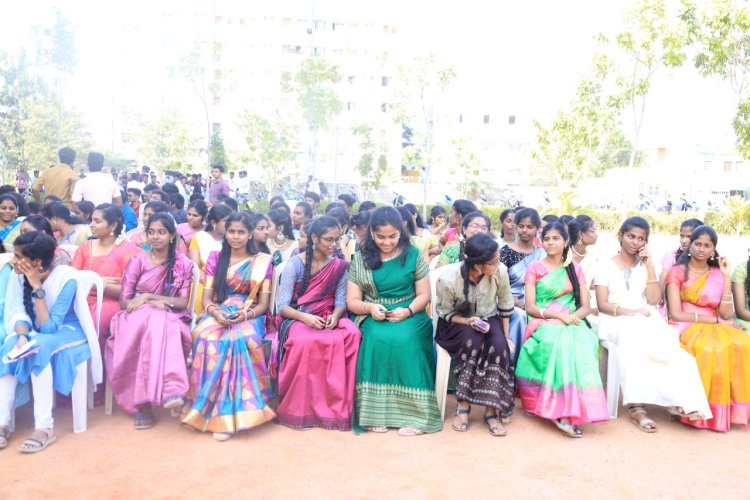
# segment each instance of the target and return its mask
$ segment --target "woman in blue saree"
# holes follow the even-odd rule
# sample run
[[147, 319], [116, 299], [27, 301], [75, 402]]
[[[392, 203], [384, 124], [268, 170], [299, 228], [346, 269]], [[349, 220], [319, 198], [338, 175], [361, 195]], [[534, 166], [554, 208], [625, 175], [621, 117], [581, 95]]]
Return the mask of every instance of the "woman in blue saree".
[[516, 348], [513, 354], [513, 364], [517, 361], [527, 323], [527, 317], [524, 300], [524, 279], [527, 267], [532, 263], [543, 259], [547, 255], [543, 249], [534, 245], [534, 241], [541, 224], [540, 216], [536, 210], [529, 208], [524, 208], [515, 213], [515, 220], [517, 241], [508, 243], [500, 249], [500, 261], [507, 267], [511, 291], [514, 297], [515, 305], [514, 312], [510, 319], [510, 337]]

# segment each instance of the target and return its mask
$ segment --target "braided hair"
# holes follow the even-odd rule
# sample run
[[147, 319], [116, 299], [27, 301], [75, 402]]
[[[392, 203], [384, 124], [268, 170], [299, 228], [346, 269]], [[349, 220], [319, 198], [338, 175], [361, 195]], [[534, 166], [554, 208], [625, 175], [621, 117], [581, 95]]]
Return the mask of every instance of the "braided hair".
[[87, 222], [73, 215], [67, 206], [62, 202], [54, 202], [45, 206], [43, 210], [45, 216], [49, 219], [55, 217], [64, 220], [67, 224], [74, 225], [87, 224]]
[[[42, 271], [49, 269], [53, 261], [56, 247], [57, 246], [54, 238], [46, 233], [38, 231], [33, 231], [18, 236], [13, 244], [20, 252], [22, 256], [30, 260], [40, 259]], [[32, 325], [36, 325], [36, 316], [33, 304], [32, 295], [32, 286], [24, 275], [24, 280], [23, 301], [25, 310], [31, 321]]]
[[296, 310], [299, 298], [306, 292], [311, 274], [311, 269], [313, 258], [313, 254], [314, 244], [312, 236], [314, 235], [319, 239], [322, 235], [331, 230], [340, 228], [339, 224], [334, 218], [324, 215], [314, 220], [311, 224], [307, 233], [307, 243], [305, 251], [305, 259], [304, 270], [301, 282], [289, 305]]
[[416, 215], [416, 219], [415, 221], [416, 227], [420, 228], [424, 228], [424, 222], [421, 215], [416, 206], [412, 203], [407, 203], [402, 206], [409, 211], [412, 216]]
[[233, 212], [231, 208], [223, 204], [218, 204], [213, 206], [209, 209], [205, 219], [206, 221], [205, 232], [212, 232], [215, 230], [215, 226], [218, 222], [232, 214]]
[[170, 234], [172, 238], [171, 242], [168, 248], [167, 267], [167, 273], [166, 277], [167, 285], [165, 289], [166, 296], [171, 296], [174, 283], [173, 271], [176, 260], [176, 251], [178, 244], [178, 236], [174, 220], [170, 214], [160, 212], [151, 216], [148, 221], [145, 229], [147, 234], [155, 222], [160, 222]]
[[54, 232], [47, 218], [41, 215], [30, 215], [24, 219], [23, 224], [28, 224], [32, 226], [35, 231], [40, 231], [54, 237]]
[[100, 212], [102, 218], [106, 221], [109, 226], [115, 225], [115, 228], [112, 235], [116, 238], [121, 234], [124, 224], [123, 215], [121, 209], [114, 205], [109, 203], [105, 203], [97, 206], [95, 210]]
[[[232, 250], [225, 236], [222, 240], [222, 247], [220, 251], [214, 278], [214, 298], [218, 303], [222, 303], [228, 298], [229, 289], [226, 279]], [[249, 234], [249, 238], [246, 245], [246, 250], [249, 256], [254, 256], [258, 254], [258, 250], [253, 239], [253, 234], [256, 224], [253, 223], [251, 216], [241, 212], [237, 212], [229, 216], [225, 224], [227, 228], [233, 223], [241, 223], [247, 230]]]
[[580, 283], [579, 283], [575, 268], [575, 264], [572, 262], [565, 264], [568, 258], [569, 250], [572, 245], [572, 241], [564, 225], [559, 220], [546, 225], [542, 232], [541, 236], [542, 240], [549, 233], [556, 230], [567, 243], [562, 253], [562, 261], [567, 273], [569, 279], [571, 283], [576, 311], [581, 307], [581, 296]]
[[287, 239], [291, 240], [295, 239], [292, 225], [292, 221], [288, 211], [282, 208], [276, 208], [268, 212], [268, 218], [273, 222], [277, 229], [277, 231], [284, 235]]
[[[695, 218], [691, 218], [686, 220], [681, 223], [680, 228], [680, 232], [682, 229], [689, 228], [693, 230], [697, 227], [704, 225], [704, 223], [700, 220]], [[680, 246], [675, 253], [675, 261], [679, 260], [681, 256], [684, 252]]]
[[399, 237], [397, 250], [401, 251], [400, 262], [402, 266], [405, 264], [408, 249], [410, 245], [409, 235], [403, 229], [403, 221], [401, 216], [396, 208], [388, 206], [381, 206], [371, 212], [368, 230], [365, 234], [365, 239], [362, 244], [361, 248], [361, 252], [364, 264], [366, 268], [373, 270], [379, 269], [382, 264], [381, 253], [372, 235], [373, 232], [379, 228], [387, 226], [391, 226], [399, 231]]
[[416, 226], [412, 218], [411, 212], [404, 206], [396, 207], [403, 220], [403, 230], [408, 233], [410, 237], [416, 235]]
[[465, 255], [462, 255], [463, 262], [460, 267], [460, 271], [463, 281], [463, 293], [464, 301], [456, 308], [456, 312], [460, 315], [466, 317], [471, 316], [476, 310], [476, 303], [472, 304], [469, 300], [469, 270], [475, 265], [481, 265], [490, 262], [494, 257], [498, 250], [499, 246], [497, 242], [486, 233], [478, 233], [467, 239], [465, 247]]
[[491, 229], [491, 220], [485, 214], [480, 211], [472, 211], [464, 216], [462, 220], [462, 224], [461, 231], [459, 239], [459, 262], [464, 260], [465, 248], [465, 232], [469, 224], [473, 221], [478, 218], [482, 218], [485, 222], [489, 232]]

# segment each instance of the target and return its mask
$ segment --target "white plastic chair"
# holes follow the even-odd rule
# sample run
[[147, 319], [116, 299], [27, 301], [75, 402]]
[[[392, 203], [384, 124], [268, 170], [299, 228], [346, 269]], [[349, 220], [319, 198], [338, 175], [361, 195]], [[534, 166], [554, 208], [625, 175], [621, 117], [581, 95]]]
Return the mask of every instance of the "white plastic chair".
[[[437, 400], [441, 414], [441, 420], [445, 419], [444, 418], [447, 395], [448, 383], [450, 375], [450, 370], [451, 358], [447, 351], [435, 343], [435, 347], [437, 354], [436, 370], [435, 389]], [[433, 324], [433, 337], [436, 331], [438, 319], [437, 308], [437, 283], [439, 278], [449, 266], [442, 266], [434, 269], [430, 273], [431, 309], [431, 316]]]
[[283, 261], [278, 265], [274, 267], [273, 272], [270, 303], [269, 306], [271, 309], [271, 311], [274, 315], [278, 313], [277, 309], [277, 305], [278, 291], [282, 272], [286, 266], [288, 261]]
[[[621, 383], [616, 351], [616, 345], [612, 341], [601, 341], [602, 351], [602, 355], [600, 361], [600, 369], [602, 373], [602, 379], [604, 379], [606, 384], [606, 393], [608, 408], [610, 419], [617, 419], [618, 415], [620, 394]], [[606, 377], [604, 372], [606, 366]]]
[[[87, 409], [94, 409], [94, 395], [95, 389], [93, 380], [90, 376], [90, 360], [77, 365], [77, 373], [71, 393], [74, 433], [86, 432], [87, 428]], [[101, 276], [92, 271], [82, 270], [76, 270], [74, 278], [86, 290], [96, 287], [97, 304], [94, 325], [98, 339], [100, 332], [100, 322], [104, 291], [104, 284]]]

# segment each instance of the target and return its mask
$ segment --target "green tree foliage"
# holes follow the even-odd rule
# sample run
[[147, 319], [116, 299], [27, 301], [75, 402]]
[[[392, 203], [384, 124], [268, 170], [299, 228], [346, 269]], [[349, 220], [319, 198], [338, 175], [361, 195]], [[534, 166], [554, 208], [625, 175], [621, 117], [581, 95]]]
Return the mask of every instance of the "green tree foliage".
[[733, 123], [738, 151], [745, 157], [750, 157], [750, 7], [747, 2], [740, 2], [729, 0], [716, 0], [703, 6], [702, 10], [698, 11], [698, 4], [688, 0], [683, 0], [684, 11], [681, 18], [685, 23], [696, 51], [693, 61], [695, 66], [704, 77], [717, 76], [729, 83], [737, 99], [737, 110]]
[[356, 167], [357, 171], [363, 179], [361, 185], [364, 191], [365, 199], [369, 199], [372, 192], [377, 191], [380, 187], [383, 179], [387, 172], [388, 167], [387, 158], [387, 146], [384, 144], [377, 146], [372, 138], [373, 127], [367, 124], [357, 124], [352, 127], [351, 131], [353, 135], [359, 139], [359, 146], [361, 155]]
[[342, 78], [338, 66], [322, 58], [312, 57], [303, 60], [295, 74], [284, 73], [281, 80], [281, 87], [284, 92], [292, 94], [296, 97], [304, 119], [311, 130], [319, 130], [326, 129], [334, 116], [342, 110], [342, 103], [335, 88]]
[[210, 162], [212, 165], [219, 164], [223, 165], [228, 168], [229, 166], [229, 158], [225, 148], [222, 134], [220, 130], [216, 130], [211, 136], [210, 147]]
[[450, 169], [450, 173], [456, 176], [460, 181], [457, 186], [463, 197], [476, 201], [482, 192], [491, 189], [491, 184], [481, 177], [480, 162], [466, 137], [453, 138], [451, 142], [454, 148], [454, 155], [456, 163], [456, 169]]
[[[634, 166], [646, 110], [647, 98], [655, 74], [663, 67], [680, 67], [686, 58], [685, 48], [688, 41], [687, 34], [684, 24], [677, 21], [667, 9], [666, 0], [639, 0], [635, 6], [627, 13], [625, 29], [615, 36], [615, 47], [619, 53], [615, 55], [622, 65], [617, 82], [623, 104], [628, 108], [632, 122], [632, 145], [629, 166]], [[602, 41], [607, 40], [601, 35]]]
[[162, 169], [180, 169], [185, 158], [195, 151], [195, 141], [177, 110], [173, 109], [163, 109], [146, 121], [141, 123], [136, 134], [137, 149], [140, 156], [148, 163]]
[[262, 183], [270, 199], [274, 191], [282, 182], [286, 174], [295, 167], [294, 163], [297, 145], [295, 141], [297, 130], [277, 114], [267, 118], [246, 110], [241, 116], [238, 126], [244, 132], [249, 155], [242, 160], [257, 168], [249, 173], [253, 179]]

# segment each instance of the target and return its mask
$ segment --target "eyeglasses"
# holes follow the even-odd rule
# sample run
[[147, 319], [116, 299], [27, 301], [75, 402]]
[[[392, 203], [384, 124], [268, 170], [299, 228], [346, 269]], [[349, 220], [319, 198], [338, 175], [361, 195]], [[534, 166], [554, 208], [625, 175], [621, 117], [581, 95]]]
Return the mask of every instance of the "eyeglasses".
[[488, 229], [489, 228], [485, 225], [481, 225], [473, 223], [469, 223], [467, 226], [467, 227], [478, 230], [483, 231], [487, 231]]
[[328, 237], [322, 237], [319, 239], [329, 244], [339, 243], [341, 241], [341, 237], [336, 238]]

